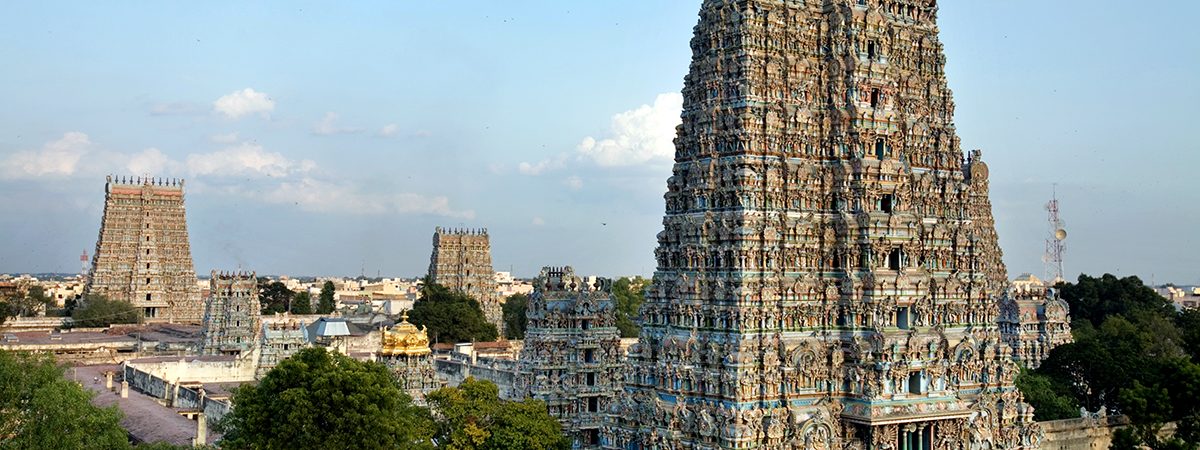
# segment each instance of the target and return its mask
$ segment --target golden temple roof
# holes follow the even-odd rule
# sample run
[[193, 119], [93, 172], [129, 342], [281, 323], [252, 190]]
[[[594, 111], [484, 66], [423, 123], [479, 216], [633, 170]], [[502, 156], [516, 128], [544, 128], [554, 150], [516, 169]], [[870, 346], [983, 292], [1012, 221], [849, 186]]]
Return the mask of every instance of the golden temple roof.
[[407, 321], [408, 316], [406, 311], [402, 317], [402, 321], [390, 328], [384, 329], [381, 335], [381, 349], [380, 354], [389, 356], [400, 355], [423, 355], [431, 353], [428, 336], [425, 327], [419, 328]]

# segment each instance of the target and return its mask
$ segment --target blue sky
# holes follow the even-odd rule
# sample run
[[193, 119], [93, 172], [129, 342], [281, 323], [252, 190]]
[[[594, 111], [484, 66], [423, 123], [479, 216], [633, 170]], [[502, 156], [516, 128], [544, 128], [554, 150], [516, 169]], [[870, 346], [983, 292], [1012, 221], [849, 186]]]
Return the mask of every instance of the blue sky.
[[[242, 268], [277, 274], [416, 276], [427, 269], [433, 227], [440, 225], [490, 228], [496, 268], [531, 277], [543, 265], [572, 264], [583, 272], [611, 275], [653, 272], [654, 235], [661, 229], [662, 195], [670, 169], [670, 142], [690, 53], [688, 44], [699, 6], [697, 1], [465, 1], [454, 2], [370, 2], [158, 3], [32, 2], [6, 5], [0, 24], [0, 146], [0, 272], [74, 271], [80, 251], [93, 252], [102, 209], [105, 173], [187, 178], [189, 227], [197, 272]], [[992, 199], [1010, 275], [1043, 271], [1044, 204], [1056, 182], [1070, 236], [1066, 264], [1068, 274], [1110, 272], [1184, 283], [1200, 282], [1200, 249], [1193, 230], [1200, 221], [1194, 175], [1200, 152], [1190, 114], [1199, 101], [1200, 41], [1190, 27], [1200, 5], [1185, 1], [1110, 2], [1016, 0], [1001, 2], [942, 2], [940, 24], [964, 148], [981, 148], [992, 169]]]

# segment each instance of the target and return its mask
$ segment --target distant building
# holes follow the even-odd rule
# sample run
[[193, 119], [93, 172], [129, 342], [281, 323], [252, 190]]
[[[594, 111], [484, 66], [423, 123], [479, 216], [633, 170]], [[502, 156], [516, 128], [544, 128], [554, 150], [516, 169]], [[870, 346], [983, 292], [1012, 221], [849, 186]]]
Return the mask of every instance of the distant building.
[[526, 281], [515, 279], [510, 272], [496, 272], [494, 277], [497, 291], [497, 297], [502, 301], [508, 297], [513, 295], [520, 294], [530, 295], [534, 289], [532, 284]]
[[190, 250], [184, 206], [184, 180], [148, 178], [114, 178], [110, 175], [107, 179], [105, 207], [95, 253], [85, 289], [85, 295], [97, 294], [116, 300], [126, 301], [142, 309], [148, 322], [171, 322], [200, 323], [203, 317], [204, 305], [196, 281]]
[[1050, 350], [1060, 345], [1072, 342], [1069, 312], [1069, 305], [1059, 297], [1057, 290], [1049, 287], [1034, 275], [1026, 273], [1014, 280], [1007, 296], [1001, 300], [998, 321], [1002, 340], [1013, 349], [1013, 359], [1029, 368], [1037, 368], [1049, 355]]
[[495, 274], [492, 264], [489, 236], [486, 229], [471, 230], [455, 229], [445, 229], [438, 226], [433, 237], [433, 250], [428, 274], [434, 282], [452, 290], [463, 293], [479, 301], [484, 314], [489, 322], [495, 325], [500, 335], [504, 336], [504, 326], [501, 305], [502, 300], [496, 296]]
[[528, 325], [519, 362], [516, 393], [545, 401], [550, 414], [562, 423], [566, 432], [574, 438], [578, 447], [599, 447], [600, 429], [610, 407], [623, 391], [622, 378], [623, 352], [618, 330], [615, 324], [615, 307], [611, 295], [611, 285], [607, 280], [599, 279], [590, 284], [575, 274], [570, 266], [561, 268], [543, 268], [534, 285], [527, 312]]

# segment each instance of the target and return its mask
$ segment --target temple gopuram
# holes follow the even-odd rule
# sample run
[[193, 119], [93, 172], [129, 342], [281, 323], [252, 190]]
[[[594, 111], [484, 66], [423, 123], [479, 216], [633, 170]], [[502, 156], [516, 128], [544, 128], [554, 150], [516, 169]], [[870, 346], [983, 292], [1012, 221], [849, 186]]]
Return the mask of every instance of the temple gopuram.
[[202, 332], [203, 339], [201, 353], [207, 355], [247, 355], [257, 348], [261, 311], [256, 274], [252, 272], [224, 272], [212, 271], [210, 277], [210, 296], [206, 303]]
[[504, 336], [504, 323], [502, 309], [503, 299], [497, 297], [495, 278], [490, 251], [489, 235], [486, 229], [453, 229], [437, 227], [433, 239], [433, 248], [428, 274], [434, 282], [447, 288], [464, 294], [478, 301], [484, 314], [489, 322], [496, 326], [500, 336]]
[[185, 216], [183, 180], [135, 177], [109, 177], [106, 183], [105, 207], [96, 248], [83, 295], [99, 295], [115, 300], [126, 301], [141, 309], [147, 322], [166, 322], [201, 323], [205, 311], [193, 266]]
[[1004, 341], [1012, 348], [1014, 361], [1034, 370], [1049, 356], [1050, 350], [1062, 344], [1073, 342], [1071, 331], [1068, 303], [1059, 296], [1058, 290], [1049, 286], [1032, 274], [1022, 274], [1013, 281], [1008, 295], [1002, 302], [1000, 308], [999, 325]]
[[438, 377], [434, 368], [428, 336], [424, 328], [419, 329], [407, 321], [407, 312], [402, 317], [402, 321], [381, 333], [381, 348], [376, 360], [388, 367], [399, 382], [401, 390], [407, 393], [416, 401], [423, 404], [425, 395], [430, 392], [444, 386], [445, 382]]
[[614, 449], [853, 449], [954, 450], [1038, 448], [1043, 435], [1013, 381], [1019, 370], [996, 325], [1007, 282], [989, 200], [988, 169], [979, 150], [964, 154], [953, 123], [954, 105], [945, 75], [946, 58], [938, 38], [937, 3], [930, 0], [704, 0], [691, 44], [693, 58], [683, 91], [682, 123], [677, 129], [675, 163], [666, 187], [664, 229], [658, 234], [657, 269], [642, 309], [640, 342], [630, 349], [625, 376], [626, 395], [611, 409], [612, 424], [602, 431], [602, 446]]
[[526, 313], [527, 327], [514, 390], [518, 398], [530, 397], [545, 402], [549, 413], [563, 424], [564, 432], [574, 440], [576, 448], [598, 448], [600, 429], [611, 406], [622, 393], [622, 353], [609, 280], [600, 279], [591, 285], [575, 274], [573, 267], [544, 267], [534, 282], [534, 292], [530, 297]]

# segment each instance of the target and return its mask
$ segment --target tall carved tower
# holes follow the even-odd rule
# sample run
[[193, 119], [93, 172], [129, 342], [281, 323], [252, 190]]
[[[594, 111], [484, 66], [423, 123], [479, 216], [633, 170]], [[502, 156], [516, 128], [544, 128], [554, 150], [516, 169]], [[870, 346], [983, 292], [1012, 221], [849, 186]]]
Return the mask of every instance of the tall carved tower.
[[185, 218], [183, 180], [148, 178], [115, 178], [108, 176], [106, 186], [106, 202], [95, 253], [84, 294], [99, 294], [115, 300], [127, 301], [142, 309], [148, 322], [201, 323], [204, 307], [193, 266]]
[[257, 278], [255, 272], [222, 272], [212, 271], [210, 278], [210, 296], [206, 302], [202, 333], [203, 334], [202, 353], [208, 355], [232, 354], [243, 355], [252, 351], [257, 345], [257, 333], [260, 325], [261, 309], [258, 293]]
[[936, 449], [1037, 448], [1041, 435], [1012, 380], [1018, 371], [997, 329], [998, 305], [1007, 283], [988, 198], [988, 170], [977, 150], [964, 158], [953, 124], [953, 104], [944, 74], [945, 61], [936, 26], [937, 3], [931, 0], [704, 0], [692, 42], [693, 60], [685, 81], [683, 123], [677, 130], [675, 166], [666, 186], [664, 229], [658, 236], [657, 271], [642, 308], [643, 334], [630, 352], [625, 378], [627, 394], [603, 436], [606, 447], [625, 449]]
[[519, 361], [520, 367], [516, 380], [516, 395], [544, 400], [551, 415], [559, 420], [567, 434], [575, 440], [575, 448], [594, 448], [599, 445], [600, 429], [614, 400], [621, 395], [622, 355], [610, 280], [600, 279], [591, 285], [576, 275], [572, 267], [544, 267], [534, 283], [534, 291], [530, 297], [526, 315], [528, 325]]
[[503, 299], [498, 298], [490, 250], [489, 236], [486, 229], [471, 230], [457, 229], [449, 229], [437, 227], [433, 239], [433, 249], [428, 274], [434, 282], [453, 290], [463, 293], [477, 300], [489, 322], [495, 325], [502, 338], [504, 335], [504, 326], [501, 306]]

